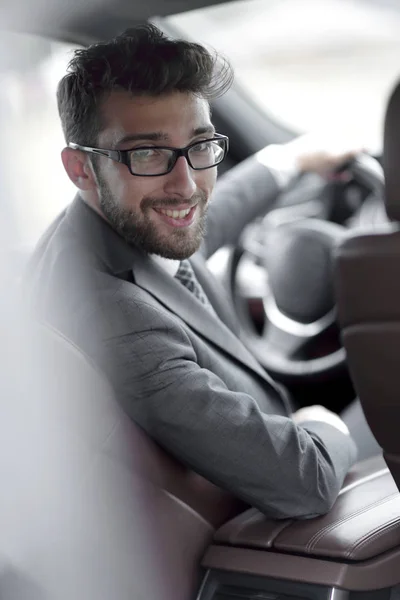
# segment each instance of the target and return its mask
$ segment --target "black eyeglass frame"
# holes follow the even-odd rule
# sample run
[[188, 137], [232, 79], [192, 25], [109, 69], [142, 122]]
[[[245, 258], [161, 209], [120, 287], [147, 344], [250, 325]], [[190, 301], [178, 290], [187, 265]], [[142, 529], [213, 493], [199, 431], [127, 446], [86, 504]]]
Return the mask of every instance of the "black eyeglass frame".
[[[216, 134], [211, 138], [197, 141], [183, 148], [178, 148], [166, 146], [140, 146], [125, 150], [111, 150], [85, 146], [71, 142], [67, 144], [69, 148], [102, 156], [104, 156], [127, 166], [131, 175], [141, 177], [156, 177], [165, 175], [171, 172], [175, 166], [178, 159], [183, 156], [191, 168], [196, 171], [205, 170], [218, 166], [225, 158], [229, 149], [229, 138], [221, 134]], [[139, 174], [132, 171], [130, 160], [130, 153], [139, 150], [146, 150], [155, 148], [162, 150], [169, 150], [173, 151], [174, 160], [172, 160], [168, 170], [157, 174]], [[224, 144], [223, 148], [224, 152], [222, 158], [216, 163], [207, 167], [194, 167], [190, 159], [189, 154], [190, 149], [195, 146], [209, 141], [222, 141]]]

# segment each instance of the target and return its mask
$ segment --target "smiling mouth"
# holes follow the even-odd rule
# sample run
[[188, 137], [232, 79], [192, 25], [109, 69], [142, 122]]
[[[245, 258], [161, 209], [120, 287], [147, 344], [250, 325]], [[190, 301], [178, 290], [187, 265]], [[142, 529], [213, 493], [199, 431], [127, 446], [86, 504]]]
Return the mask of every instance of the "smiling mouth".
[[198, 205], [196, 203], [195, 205], [187, 208], [172, 209], [162, 208], [154, 208], [164, 222], [170, 226], [175, 227], [187, 227], [193, 224], [195, 218], [196, 210]]
[[155, 209], [159, 212], [169, 217], [176, 219], [184, 219], [189, 214], [193, 207], [189, 207], [188, 209], [181, 210], [159, 209]]

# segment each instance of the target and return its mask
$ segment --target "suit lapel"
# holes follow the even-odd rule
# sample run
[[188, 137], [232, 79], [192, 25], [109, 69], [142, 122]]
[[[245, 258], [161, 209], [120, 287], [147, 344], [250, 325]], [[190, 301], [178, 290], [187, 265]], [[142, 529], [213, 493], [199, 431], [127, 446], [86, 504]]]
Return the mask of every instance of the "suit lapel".
[[197, 278], [216, 312], [221, 319], [235, 335], [239, 336], [240, 334], [237, 319], [229, 296], [220, 281], [215, 278], [206, 267], [203, 258], [197, 254], [189, 258]]
[[153, 296], [164, 306], [181, 318], [188, 325], [201, 336], [211, 342], [233, 358], [240, 361], [270, 383], [270, 379], [258, 362], [233, 332], [227, 327], [223, 321], [216, 318], [207, 308], [200, 304], [193, 294], [174, 278], [169, 275], [150, 258], [146, 256], [140, 255], [140, 259], [134, 262], [133, 273], [135, 283], [147, 291]]

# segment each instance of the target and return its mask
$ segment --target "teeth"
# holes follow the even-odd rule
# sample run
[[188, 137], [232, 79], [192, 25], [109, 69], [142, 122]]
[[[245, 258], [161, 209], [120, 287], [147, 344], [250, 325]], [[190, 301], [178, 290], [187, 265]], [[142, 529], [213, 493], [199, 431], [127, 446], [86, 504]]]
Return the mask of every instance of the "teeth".
[[159, 209], [162, 213], [170, 217], [177, 219], [181, 219], [186, 217], [189, 213], [191, 209], [191, 208], [188, 209], [179, 211], [175, 210], [167, 210]]

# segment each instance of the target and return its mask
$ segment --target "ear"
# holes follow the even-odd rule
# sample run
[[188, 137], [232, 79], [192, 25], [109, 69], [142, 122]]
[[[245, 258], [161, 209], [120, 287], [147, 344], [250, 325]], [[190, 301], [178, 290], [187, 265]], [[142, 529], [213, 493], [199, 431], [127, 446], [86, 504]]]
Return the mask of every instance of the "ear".
[[69, 177], [76, 187], [83, 191], [93, 190], [96, 186], [95, 177], [93, 171], [92, 166], [88, 157], [84, 152], [67, 147], [62, 150], [61, 156], [64, 167]]

